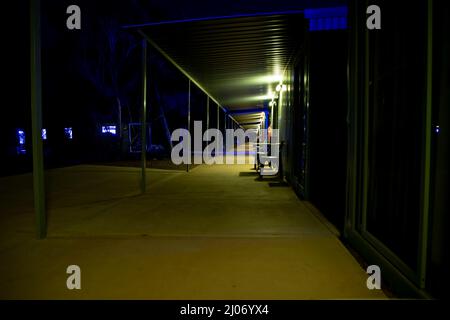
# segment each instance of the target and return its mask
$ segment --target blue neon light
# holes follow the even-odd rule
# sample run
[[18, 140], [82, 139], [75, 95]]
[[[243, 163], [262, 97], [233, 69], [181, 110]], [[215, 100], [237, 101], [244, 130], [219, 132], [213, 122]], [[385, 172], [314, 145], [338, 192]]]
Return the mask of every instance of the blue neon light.
[[114, 125], [110, 125], [106, 126], [102, 126], [102, 132], [103, 134], [107, 134], [116, 135], [117, 131], [116, 130], [116, 126]]
[[17, 142], [18, 144], [16, 148], [17, 154], [26, 154], [25, 141], [25, 131], [22, 129], [18, 129], [16, 130]]
[[70, 140], [73, 139], [73, 132], [72, 127], [66, 127], [68, 128], [64, 128], [65, 137]]
[[344, 7], [327, 8], [309, 9], [305, 9], [304, 14], [305, 18], [309, 20], [309, 31], [334, 30], [347, 29], [347, 22], [348, 8], [344, 6]]
[[25, 134], [24, 130], [21, 129], [17, 129], [17, 134], [18, 144], [20, 145], [24, 145], [25, 143]]

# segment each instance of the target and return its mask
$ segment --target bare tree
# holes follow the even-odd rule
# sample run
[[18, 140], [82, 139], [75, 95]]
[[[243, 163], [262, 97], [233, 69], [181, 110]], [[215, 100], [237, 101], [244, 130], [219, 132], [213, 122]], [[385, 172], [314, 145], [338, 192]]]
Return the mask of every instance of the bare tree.
[[136, 39], [130, 34], [121, 29], [117, 21], [109, 17], [107, 18], [99, 18], [98, 25], [98, 32], [86, 34], [82, 40], [82, 56], [78, 60], [80, 64], [80, 72], [96, 89], [103, 97], [111, 99], [115, 104], [115, 112], [118, 123], [118, 132], [120, 137], [122, 137], [122, 121], [124, 108], [128, 108], [128, 116], [131, 117], [130, 102], [130, 94], [137, 86], [139, 79], [139, 73], [131, 67], [131, 57], [138, 45]]

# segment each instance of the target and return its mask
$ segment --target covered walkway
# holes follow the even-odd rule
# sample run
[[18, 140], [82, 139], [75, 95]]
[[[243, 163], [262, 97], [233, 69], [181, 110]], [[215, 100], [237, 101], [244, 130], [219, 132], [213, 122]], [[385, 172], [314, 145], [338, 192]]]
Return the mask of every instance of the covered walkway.
[[[448, 162], [448, 39], [448, 7], [431, 0], [424, 0], [416, 7], [375, 0], [369, 7], [383, 7], [383, 32], [365, 23], [381, 15], [368, 12], [369, 2], [353, 0], [293, 1], [290, 5], [271, 2], [193, 4], [179, 1], [133, 1], [110, 7], [94, 1], [83, 1], [83, 30], [72, 29], [62, 20], [67, 8], [36, 0], [30, 1], [30, 23], [22, 25], [7, 43], [21, 53], [7, 64], [20, 69], [11, 80], [18, 89], [8, 90], [13, 102], [5, 110], [2, 156], [6, 161], [1, 174], [32, 173], [0, 178], [0, 299], [26, 298], [47, 299], [371, 299], [386, 298], [389, 289], [398, 297], [448, 297]], [[256, 140], [259, 173], [277, 174], [277, 178], [259, 177], [252, 165], [209, 165], [189, 161], [214, 139], [214, 156], [232, 146], [218, 143], [240, 129], [259, 134]], [[81, 266], [81, 290], [68, 290], [66, 269], [71, 265]], [[364, 264], [378, 267], [373, 275], [383, 290], [368, 290]], [[172, 154], [183, 156], [183, 161], [171, 160], [170, 168], [148, 168], [149, 161], [167, 161]], [[410, 33], [410, 20], [415, 22], [415, 33]], [[236, 146], [248, 140], [235, 139]]]
[[[142, 196], [138, 188], [140, 169], [117, 167], [84, 165], [47, 171], [49, 225], [48, 238], [36, 241], [32, 201], [31, 174], [1, 178], [0, 206], [0, 298], [15, 299], [27, 298], [50, 299], [68, 298], [157, 299], [296, 299], [385, 298], [380, 290], [369, 291], [366, 286], [367, 274], [333, 232], [317, 214], [311, 205], [298, 199], [290, 187], [270, 187], [269, 180], [259, 181], [251, 165], [202, 165], [187, 173], [182, 171], [147, 169], [148, 189]], [[66, 290], [66, 267], [72, 264], [80, 265], [82, 272], [82, 290]]]

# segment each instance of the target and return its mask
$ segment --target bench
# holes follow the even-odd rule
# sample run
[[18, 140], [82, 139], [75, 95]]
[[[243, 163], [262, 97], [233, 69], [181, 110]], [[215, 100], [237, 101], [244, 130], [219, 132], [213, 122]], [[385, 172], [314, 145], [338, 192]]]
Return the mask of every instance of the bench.
[[278, 174], [279, 170], [279, 161], [273, 161], [275, 160], [279, 160], [279, 155], [273, 156], [269, 156], [267, 151], [263, 147], [270, 145], [270, 146], [275, 145], [282, 145], [279, 143], [255, 143], [256, 148], [255, 165], [255, 169], [260, 173], [260, 177], [265, 176], [274, 176]]

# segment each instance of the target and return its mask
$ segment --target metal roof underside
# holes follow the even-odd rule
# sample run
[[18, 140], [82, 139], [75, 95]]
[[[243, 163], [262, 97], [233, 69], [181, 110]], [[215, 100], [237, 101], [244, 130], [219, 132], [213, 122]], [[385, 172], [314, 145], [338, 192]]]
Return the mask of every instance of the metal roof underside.
[[[230, 112], [245, 109], [255, 109], [267, 107], [269, 84], [274, 91], [279, 79], [273, 76], [283, 73], [284, 69], [293, 55], [299, 48], [304, 32], [304, 21], [302, 13], [244, 17], [204, 20], [183, 22], [177, 21], [135, 26], [141, 33], [162, 51], [192, 78], [222, 106]], [[252, 121], [256, 116], [252, 114], [242, 114], [233, 118], [243, 123]]]

